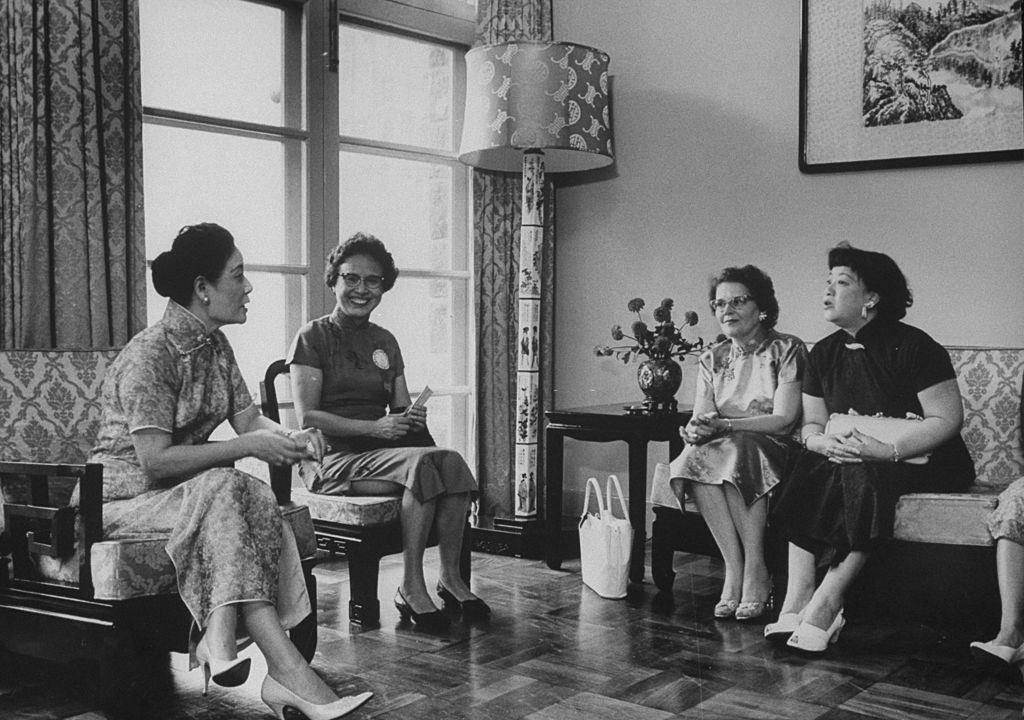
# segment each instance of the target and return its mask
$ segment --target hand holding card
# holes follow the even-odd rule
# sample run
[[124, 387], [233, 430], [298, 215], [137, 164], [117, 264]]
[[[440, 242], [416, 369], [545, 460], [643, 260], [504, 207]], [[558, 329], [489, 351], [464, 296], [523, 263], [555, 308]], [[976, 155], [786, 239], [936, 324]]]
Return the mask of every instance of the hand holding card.
[[404, 411], [403, 415], [409, 415], [412, 408], [416, 407], [420, 408], [425, 407], [427, 400], [432, 396], [433, 392], [428, 386], [425, 386], [411, 405]]

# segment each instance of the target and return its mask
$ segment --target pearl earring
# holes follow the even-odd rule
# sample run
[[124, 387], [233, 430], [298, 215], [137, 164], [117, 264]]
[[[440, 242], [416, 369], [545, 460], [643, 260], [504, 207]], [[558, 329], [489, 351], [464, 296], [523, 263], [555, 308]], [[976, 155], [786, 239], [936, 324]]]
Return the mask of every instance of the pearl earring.
[[201, 301], [205, 304], [209, 304], [210, 300], [208, 296], [204, 296]]
[[767, 313], [765, 312], [760, 312], [758, 318], [759, 316], [759, 321], [763, 321], [767, 319]]

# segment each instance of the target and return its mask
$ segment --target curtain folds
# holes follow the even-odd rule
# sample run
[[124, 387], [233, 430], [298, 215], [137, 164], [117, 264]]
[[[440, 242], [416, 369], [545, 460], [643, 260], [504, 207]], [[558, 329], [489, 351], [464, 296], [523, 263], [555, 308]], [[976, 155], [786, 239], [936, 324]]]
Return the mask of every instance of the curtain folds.
[[[476, 289], [479, 481], [481, 490], [479, 516], [484, 520], [514, 516], [514, 429], [516, 417], [516, 371], [518, 327], [517, 279], [519, 259], [521, 208], [521, 175], [476, 170], [474, 174], [474, 233]], [[520, 38], [543, 41], [553, 40], [551, 0], [479, 0], [476, 44], [496, 44]], [[543, 348], [539, 395], [544, 408], [550, 407], [553, 372], [554, 223], [555, 205], [552, 185], [548, 180], [546, 190], [547, 201], [543, 249], [540, 339]], [[542, 447], [538, 470], [543, 473]], [[543, 512], [543, 496], [537, 498]]]
[[0, 7], [0, 297], [0, 344], [3, 348], [118, 347], [146, 325], [145, 260], [142, 202], [142, 118], [137, 1], [133, 0], [6, 0]]

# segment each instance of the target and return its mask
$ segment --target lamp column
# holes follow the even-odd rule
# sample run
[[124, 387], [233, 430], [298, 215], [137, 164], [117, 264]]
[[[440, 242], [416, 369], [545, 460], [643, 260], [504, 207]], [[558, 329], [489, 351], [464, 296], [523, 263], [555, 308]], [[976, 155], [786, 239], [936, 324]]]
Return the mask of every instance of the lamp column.
[[527, 520], [537, 517], [538, 439], [542, 412], [539, 387], [541, 358], [544, 351], [540, 343], [542, 268], [542, 247], [544, 231], [544, 154], [536, 149], [528, 149], [523, 154], [522, 198], [519, 270], [517, 283], [519, 328], [517, 358], [517, 382], [515, 428], [515, 519]]

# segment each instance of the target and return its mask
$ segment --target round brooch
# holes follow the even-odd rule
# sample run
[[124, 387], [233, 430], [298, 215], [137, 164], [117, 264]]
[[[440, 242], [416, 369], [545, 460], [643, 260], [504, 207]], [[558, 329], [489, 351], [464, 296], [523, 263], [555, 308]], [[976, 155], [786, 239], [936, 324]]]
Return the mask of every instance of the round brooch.
[[375, 349], [372, 355], [372, 360], [377, 367], [382, 370], [388, 370], [390, 367], [389, 357], [385, 351], [381, 349]]

